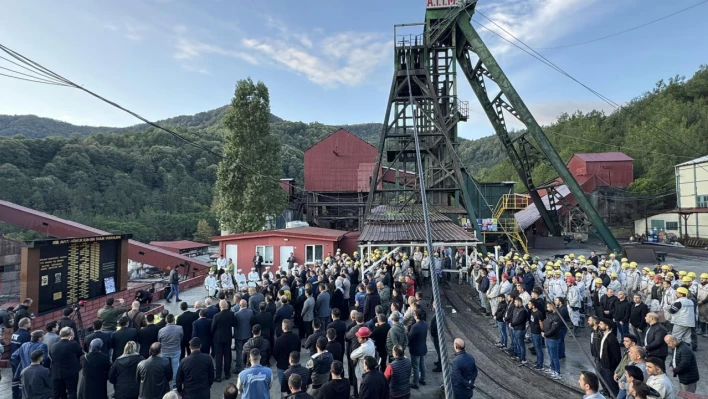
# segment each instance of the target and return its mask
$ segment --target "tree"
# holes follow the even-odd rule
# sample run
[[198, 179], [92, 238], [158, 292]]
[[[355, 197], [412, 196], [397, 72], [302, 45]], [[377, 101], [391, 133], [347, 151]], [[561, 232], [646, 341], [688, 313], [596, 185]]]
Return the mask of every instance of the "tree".
[[262, 230], [268, 216], [279, 216], [285, 209], [287, 202], [286, 193], [278, 186], [282, 172], [280, 154], [280, 141], [271, 133], [268, 121], [270, 117], [269, 94], [267, 87], [262, 82], [254, 83], [250, 78], [238, 81], [230, 110], [224, 118], [224, 125], [228, 130], [225, 137], [224, 158], [219, 164], [215, 189], [215, 212], [222, 229], [235, 233]]
[[207, 243], [211, 242], [211, 237], [215, 236], [214, 235], [214, 231], [207, 221], [201, 218], [197, 224], [197, 228], [193, 236], [194, 241], [198, 242]]

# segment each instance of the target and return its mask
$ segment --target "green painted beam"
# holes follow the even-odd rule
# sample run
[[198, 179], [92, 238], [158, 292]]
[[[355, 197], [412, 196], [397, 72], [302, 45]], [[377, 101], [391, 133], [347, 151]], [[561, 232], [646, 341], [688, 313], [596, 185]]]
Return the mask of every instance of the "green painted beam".
[[610, 249], [616, 252], [621, 252], [622, 248], [605, 223], [588, 199], [570, 172], [521, 98], [477, 32], [472, 26], [469, 17], [465, 15], [460, 17], [457, 22], [458, 27], [463, 34], [470, 48], [482, 61], [509, 102], [516, 110], [520, 118], [547, 158], [574, 196], [580, 207], [597, 230], [600, 236]]

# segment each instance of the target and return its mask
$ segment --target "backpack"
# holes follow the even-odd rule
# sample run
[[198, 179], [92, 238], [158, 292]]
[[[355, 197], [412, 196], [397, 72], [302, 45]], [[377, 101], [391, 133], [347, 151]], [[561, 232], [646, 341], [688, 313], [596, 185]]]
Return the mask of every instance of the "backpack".
[[141, 312], [139, 311], [137, 312], [136, 312], [134, 316], [131, 319], [128, 315], [129, 312], [127, 312], [123, 315], [129, 319], [128, 323], [127, 328], [135, 328], [135, 321], [137, 317]]

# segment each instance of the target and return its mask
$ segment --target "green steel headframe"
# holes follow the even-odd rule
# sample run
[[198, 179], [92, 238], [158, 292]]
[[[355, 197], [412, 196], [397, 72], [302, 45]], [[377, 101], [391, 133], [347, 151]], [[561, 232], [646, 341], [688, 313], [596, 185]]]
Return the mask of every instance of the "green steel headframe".
[[[458, 143], [457, 123], [468, 119], [468, 103], [457, 99], [457, 63], [463, 72], [507, 153], [551, 235], [559, 236], [562, 230], [557, 215], [557, 204], [570, 205], [552, 186], [536, 184], [530, 172], [536, 161], [546, 162], [554, 168], [601, 239], [614, 251], [621, 251], [621, 247], [590, 202], [501, 68], [471, 23], [476, 1], [472, 0], [455, 7], [426, 10], [426, 24], [397, 25], [401, 26], [424, 25], [424, 32], [420, 35], [395, 36], [395, 65], [390, 94], [379, 144], [379, 152], [366, 207], [367, 216], [374, 204], [404, 205], [420, 200], [417, 190], [415, 152], [413, 148], [413, 118], [417, 118], [428, 204], [463, 206], [479, 237], [481, 236], [474, 209], [466, 171], [456, 151]], [[505, 112], [518, 119], [526, 128], [525, 132], [513, 136], [509, 134], [504, 117]], [[414, 105], [410, 103], [406, 76], [407, 68], [411, 75]], [[491, 98], [487, 86], [489, 80], [498, 86], [498, 93]], [[545, 190], [551, 210], [546, 208], [539, 190]]]

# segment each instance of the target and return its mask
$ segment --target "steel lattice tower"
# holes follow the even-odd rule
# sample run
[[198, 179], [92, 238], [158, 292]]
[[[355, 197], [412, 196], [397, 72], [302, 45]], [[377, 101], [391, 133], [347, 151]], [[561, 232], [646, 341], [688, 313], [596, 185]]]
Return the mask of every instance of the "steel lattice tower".
[[[417, 119], [428, 202], [434, 206], [463, 206], [479, 237], [481, 237], [472, 200], [474, 183], [462, 164], [456, 152], [458, 142], [457, 123], [468, 119], [468, 103], [457, 98], [457, 65], [465, 76], [504, 147], [510, 160], [551, 234], [558, 237], [562, 231], [557, 215], [557, 206], [564, 205], [571, 211], [581, 209], [600, 237], [612, 251], [620, 251], [621, 247], [588, 199], [503, 71], [471, 23], [477, 0], [460, 1], [456, 4], [451, 0], [427, 0], [426, 23], [399, 25], [395, 27], [424, 25], [424, 32], [420, 35], [396, 35], [394, 54], [394, 73], [379, 145], [379, 152], [366, 207], [367, 215], [375, 204], [403, 206], [420, 201], [417, 191], [415, 152], [413, 146], [413, 118]], [[546, 163], [556, 171], [577, 202], [577, 208], [569, 204], [555, 189], [555, 185], [542, 185], [532, 179], [531, 170], [538, 161]], [[506, 127], [505, 114], [518, 119], [526, 128], [522, 134], [511, 135]], [[411, 75], [414, 107], [410, 103], [406, 76], [408, 68]], [[382, 169], [395, 175], [395, 182], [384, 185]], [[545, 208], [540, 190], [546, 193], [550, 209]], [[492, 92], [490, 81], [498, 88]]]

